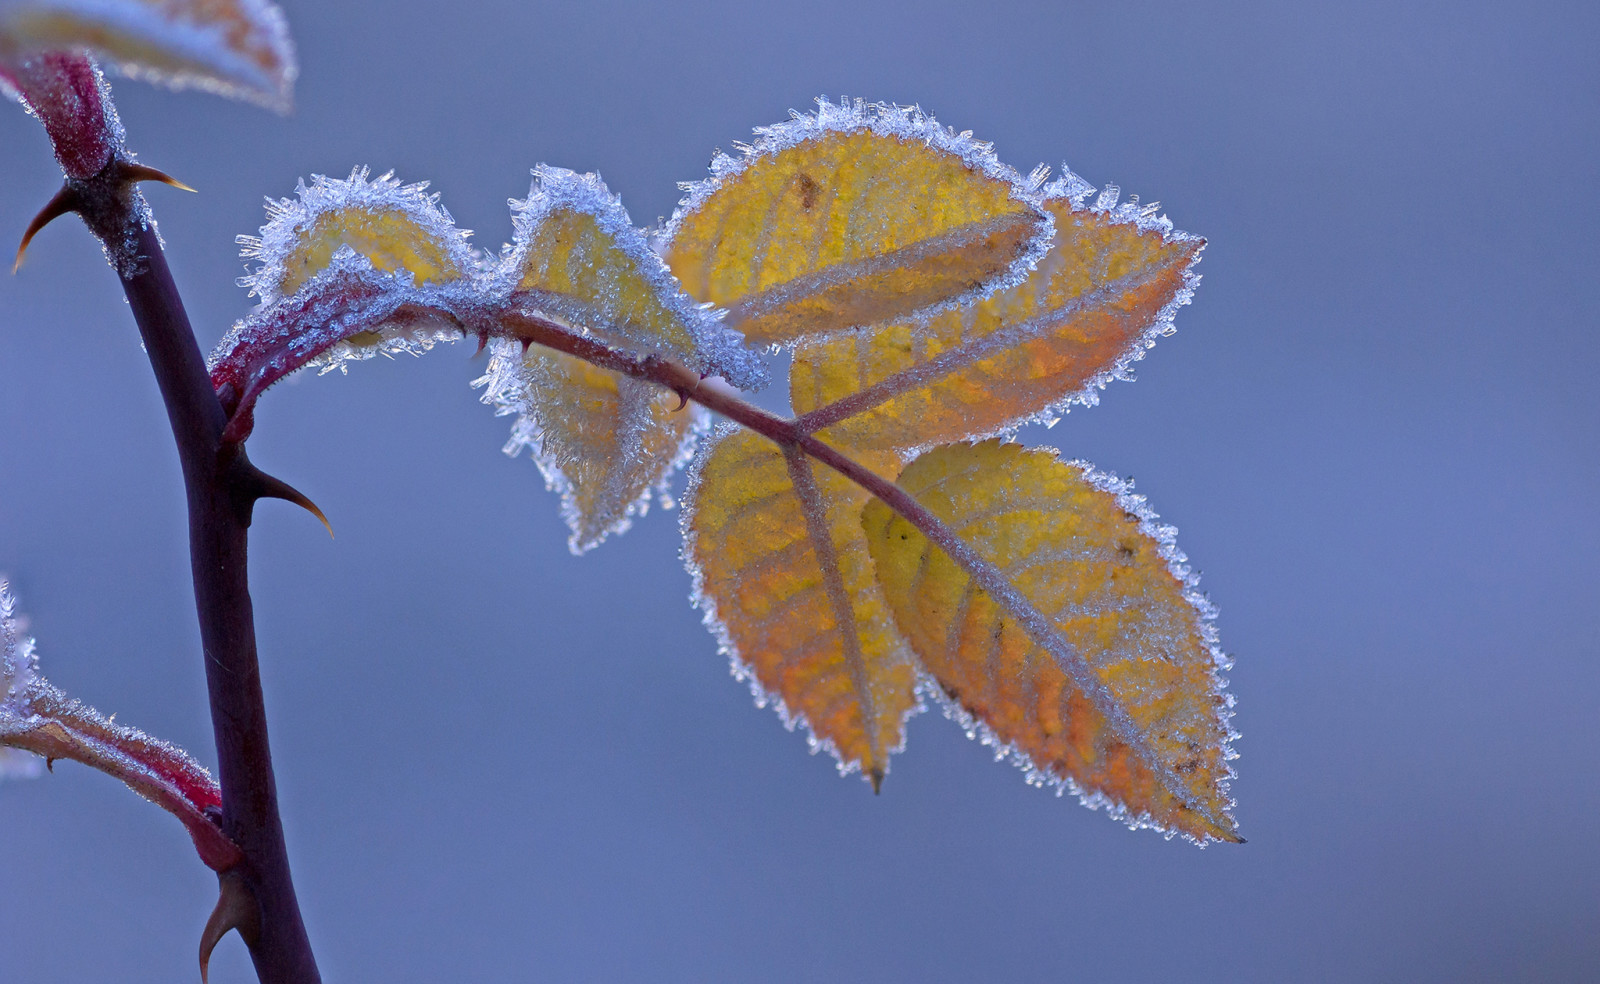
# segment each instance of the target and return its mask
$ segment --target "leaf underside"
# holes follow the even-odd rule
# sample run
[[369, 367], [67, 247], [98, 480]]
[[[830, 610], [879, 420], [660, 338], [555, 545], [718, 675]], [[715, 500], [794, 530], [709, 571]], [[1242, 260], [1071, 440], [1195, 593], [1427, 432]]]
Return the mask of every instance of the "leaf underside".
[[500, 413], [519, 415], [505, 452], [512, 455], [529, 448], [547, 481], [563, 495], [562, 513], [573, 533], [568, 544], [575, 554], [586, 552], [610, 534], [622, 532], [693, 450], [694, 437], [703, 426], [703, 410], [681, 406], [677, 396], [649, 383], [619, 375], [564, 354], [504, 342], [498, 345], [483, 383], [488, 387], [482, 400], [498, 407]]

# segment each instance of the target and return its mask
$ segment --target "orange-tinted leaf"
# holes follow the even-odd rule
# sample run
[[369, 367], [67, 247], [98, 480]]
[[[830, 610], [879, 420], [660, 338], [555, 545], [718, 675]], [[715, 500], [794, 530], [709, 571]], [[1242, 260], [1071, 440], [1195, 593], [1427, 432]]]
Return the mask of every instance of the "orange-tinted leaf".
[[817, 113], [757, 131], [759, 138], [739, 160], [720, 155], [712, 162], [712, 178], [693, 187], [664, 232], [666, 261], [694, 298], [729, 307], [728, 321], [755, 343], [779, 344], [899, 317], [937, 305], [973, 298], [1016, 282], [1043, 251], [1050, 227], [1038, 206], [1036, 188], [994, 158], [989, 145], [949, 130], [918, 110], [860, 102], [835, 105], [819, 99]]
[[1187, 303], [1197, 277], [1191, 270], [1205, 241], [1180, 232], [1135, 203], [1115, 208], [1104, 197], [1091, 208], [1081, 203], [1089, 187], [1070, 172], [1050, 188], [1044, 205], [1054, 218], [1053, 248], [1023, 283], [975, 304], [923, 318], [804, 344], [796, 351], [791, 378], [791, 402], [806, 424], [831, 442], [851, 447], [914, 448], [1001, 433], [1031, 418], [1053, 419], [1074, 402], [1093, 403], [1108, 381], [1122, 376], [1170, 326], [1177, 306]]
[[515, 341], [496, 343], [487, 375], [476, 383], [487, 387], [482, 401], [496, 407], [499, 414], [519, 416], [504, 450], [511, 456], [528, 448], [550, 487], [561, 493], [563, 516], [572, 531], [569, 547], [579, 554], [599, 544], [609, 534], [623, 532], [648, 506], [653, 493], [663, 491], [670, 474], [690, 457], [696, 435], [703, 428], [704, 412], [698, 406], [682, 407], [676, 395], [652, 384], [605, 370], [567, 355], [533, 347], [524, 351]]
[[280, 9], [265, 0], [123, 0], [116, 2], [85, 0], [10, 0], [0, 4], [0, 59], [14, 59], [45, 51], [87, 50], [118, 65], [127, 74], [181, 87], [193, 86], [220, 94], [245, 98], [286, 111], [296, 71], [293, 47]]
[[878, 501], [869, 502], [862, 517], [877, 576], [902, 632], [960, 714], [970, 714], [996, 744], [1013, 749], [1034, 779], [1064, 783], [1092, 806], [1104, 806], [1133, 825], [1150, 825], [1198, 840], [1238, 840], [1227, 793], [1231, 705], [1217, 671], [1225, 664], [1209, 622], [1213, 610], [1199, 595], [1171, 535], [1123, 484], [1045, 452], [991, 441], [935, 448], [906, 467], [897, 484], [950, 527], [976, 557], [961, 564]]
[[[915, 670], [875, 581], [859, 519], [866, 493], [829, 471], [815, 470], [804, 456], [789, 456], [764, 438], [748, 431], [723, 429], [715, 445], [695, 463], [684, 517], [685, 559], [696, 580], [695, 599], [741, 677], [750, 676], [759, 702], [777, 698], [785, 724], [806, 723], [814, 741], [836, 754], [843, 772], [859, 768], [876, 786], [888, 767], [888, 756], [902, 745], [904, 719], [917, 707]], [[892, 467], [893, 460], [879, 455], [868, 464]]]
[[475, 261], [467, 242], [468, 232], [457, 229], [449, 213], [439, 205], [437, 195], [426, 194], [427, 182], [404, 185], [390, 173], [369, 180], [370, 170], [361, 166], [344, 181], [314, 174], [310, 185], [300, 182], [294, 198], [268, 202], [269, 221], [258, 237], [239, 236], [243, 257], [260, 259], [260, 266], [243, 282], [268, 303], [293, 294], [326, 269], [340, 251], [348, 248], [366, 259], [377, 270], [407, 277], [418, 286], [449, 283], [469, 276]]
[[764, 384], [764, 369], [756, 353], [746, 347], [741, 336], [723, 327], [714, 313], [690, 299], [598, 176], [540, 165], [527, 200], [515, 202], [515, 241], [502, 262], [502, 288], [518, 308], [591, 332], [607, 342], [637, 352], [653, 352], [681, 361], [705, 375], [722, 375], [744, 389]]

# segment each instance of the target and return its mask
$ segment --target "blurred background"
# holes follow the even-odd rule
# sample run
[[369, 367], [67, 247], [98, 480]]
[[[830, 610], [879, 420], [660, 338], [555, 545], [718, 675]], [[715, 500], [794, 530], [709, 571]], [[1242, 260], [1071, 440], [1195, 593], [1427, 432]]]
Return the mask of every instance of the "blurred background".
[[[641, 226], [666, 215], [712, 154], [824, 93], [919, 104], [1025, 171], [1042, 160], [1162, 203], [1178, 227], [1209, 237], [1197, 299], [1137, 372], [1052, 430], [1025, 433], [1136, 481], [1202, 571], [1234, 669], [1242, 847], [1170, 843], [1033, 788], [935, 711], [917, 718], [879, 798], [754, 706], [687, 602], [676, 515], [656, 512], [585, 558], [569, 556], [556, 504], [531, 463], [499, 454], [509, 424], [478, 403], [469, 345], [279, 386], [263, 400], [250, 454], [325, 508], [339, 537], [284, 503], [258, 509], [251, 567], [280, 789], [304, 912], [328, 981], [1589, 981], [1600, 979], [1600, 417], [1595, 304], [1600, 14], [1592, 4], [888, 3], [871, 0], [544, 4], [283, 0], [303, 65], [293, 116], [116, 79], [132, 148], [201, 192], [149, 192], [204, 349], [248, 309], [234, 237], [262, 224], [262, 197], [292, 194], [297, 178], [365, 164], [432, 185], [484, 247], [510, 238], [507, 197], [525, 195], [535, 162], [601, 172]], [[40, 235], [19, 275], [0, 278], [0, 559], [32, 620], [47, 675], [70, 693], [214, 762], [186, 558], [181, 483], [162, 406], [117, 285], [83, 228], [63, 221]], [[216, 890], [177, 824], [106, 777], [69, 763], [39, 781], [0, 784], [0, 959], [7, 981], [193, 981], [196, 943]], [[0, 113], [0, 237], [15, 237], [60, 181], [40, 127], [13, 107]], [[244, 947], [230, 937], [213, 963], [213, 982], [253, 981]]]

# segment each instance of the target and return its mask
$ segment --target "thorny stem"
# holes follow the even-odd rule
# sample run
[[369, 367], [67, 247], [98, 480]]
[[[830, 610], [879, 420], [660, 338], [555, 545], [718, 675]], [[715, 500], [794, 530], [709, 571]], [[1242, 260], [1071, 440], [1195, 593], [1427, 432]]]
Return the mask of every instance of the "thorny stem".
[[[244, 852], [239, 876], [260, 909], [254, 926], [239, 926], [262, 984], [317, 984], [320, 980], [291, 879], [272, 768], [248, 582], [247, 533], [261, 480], [240, 446], [221, 440], [227, 416], [217, 397], [153, 225], [143, 221], [129, 178], [83, 184], [80, 193], [109, 189], [79, 209], [98, 236], [115, 229], [134, 235], [135, 265], [122, 277], [123, 287], [155, 373], [178, 448], [188, 502], [191, 561], [222, 791], [222, 829]], [[108, 169], [127, 167], [119, 158]]]

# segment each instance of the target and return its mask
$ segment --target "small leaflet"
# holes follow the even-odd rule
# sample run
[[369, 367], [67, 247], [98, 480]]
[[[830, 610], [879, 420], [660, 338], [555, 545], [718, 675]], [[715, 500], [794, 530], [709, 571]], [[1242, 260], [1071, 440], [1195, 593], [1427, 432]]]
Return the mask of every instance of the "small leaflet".
[[758, 139], [736, 159], [719, 153], [711, 163], [711, 178], [685, 187], [687, 195], [660, 236], [665, 260], [695, 299], [728, 307], [727, 321], [755, 344], [779, 345], [969, 301], [1019, 282], [1047, 248], [1050, 226], [1037, 201], [1042, 171], [1026, 179], [996, 159], [989, 144], [943, 126], [917, 108], [819, 99], [817, 112], [756, 131]]
[[945, 699], [950, 715], [1013, 758], [1035, 784], [1054, 784], [1135, 827], [1151, 827], [1204, 842], [1239, 840], [1228, 794], [1232, 706], [1220, 673], [1229, 663], [1218, 647], [1211, 608], [1173, 537], [1130, 487], [1079, 462], [1061, 462], [1053, 451], [989, 441], [935, 448], [908, 465], [897, 483], [955, 532], [977, 558], [959, 562], [876, 499], [868, 503], [861, 518], [879, 582], [897, 623]]
[[503, 450], [512, 457], [527, 448], [550, 486], [562, 496], [562, 516], [572, 531], [568, 546], [574, 554], [583, 554], [612, 534], [625, 532], [634, 517], [647, 511], [653, 496], [666, 500], [666, 486], [672, 474], [688, 461], [708, 418], [699, 406], [681, 406], [676, 395], [653, 384], [602, 369], [571, 356], [532, 347], [525, 350], [516, 340], [495, 340], [487, 373], [473, 384], [485, 388], [481, 401], [495, 407], [497, 415], [516, 415], [511, 437]]
[[1151, 207], [1133, 201], [1116, 207], [1083, 204], [1091, 187], [1069, 171], [1047, 189], [1044, 206], [1055, 220], [1052, 249], [1023, 283], [973, 304], [927, 317], [869, 328], [827, 340], [803, 343], [796, 352], [791, 375], [791, 400], [804, 425], [832, 443], [855, 448], [912, 449], [1005, 433], [1030, 420], [1054, 421], [1074, 403], [1093, 405], [1110, 380], [1130, 378], [1132, 365], [1164, 334], [1170, 334], [1176, 309], [1188, 303], [1199, 278], [1193, 271], [1205, 240], [1176, 230]]
[[458, 229], [449, 213], [439, 203], [439, 195], [425, 193], [429, 183], [402, 184], [390, 171], [372, 180], [368, 167], [357, 167], [343, 180], [313, 174], [310, 185], [298, 182], [295, 198], [267, 199], [268, 223], [260, 229], [260, 237], [238, 236], [244, 258], [260, 260], [257, 268], [240, 282], [268, 304], [294, 294], [330, 265], [335, 254], [345, 246], [365, 257], [378, 272], [393, 273], [403, 281], [420, 287], [443, 284], [471, 276], [478, 261], [468, 242], [469, 232]]
[[178, 87], [194, 87], [226, 96], [250, 100], [282, 112], [289, 108], [296, 69], [293, 46], [280, 8], [264, 0], [0, 0], [0, 62], [16, 62], [41, 53], [85, 50], [114, 64], [129, 76]]
[[539, 165], [527, 200], [512, 200], [515, 239], [502, 258], [499, 291], [522, 310], [577, 327], [635, 352], [653, 352], [679, 361], [705, 375], [720, 375], [739, 388], [755, 389], [766, 383], [764, 364], [739, 334], [720, 324], [720, 312], [701, 306], [687, 295], [599, 176]]
[[[859, 770], [876, 788], [887, 771], [889, 756], [903, 747], [905, 719], [919, 709], [915, 666], [874, 580], [859, 517], [867, 492], [800, 456], [789, 456], [762, 436], [731, 426], [722, 427], [692, 468], [683, 519], [685, 563], [694, 579], [694, 600], [740, 679], [748, 679], [760, 706], [774, 700], [784, 725], [806, 724], [813, 749], [825, 748], [837, 758], [841, 774]], [[893, 459], [881, 455], [865, 459], [871, 467], [893, 466]]]
[[220, 789], [207, 771], [181, 749], [148, 736], [135, 729], [109, 721], [92, 708], [67, 697], [38, 674], [34, 640], [26, 635], [6, 578], [0, 576], [0, 751], [7, 753], [0, 763], [0, 775], [37, 774], [37, 763], [55, 759], [75, 760], [121, 780], [138, 794], [174, 814], [185, 825], [204, 863], [220, 872], [242, 860], [240, 849], [225, 837], [206, 814], [221, 807]]

